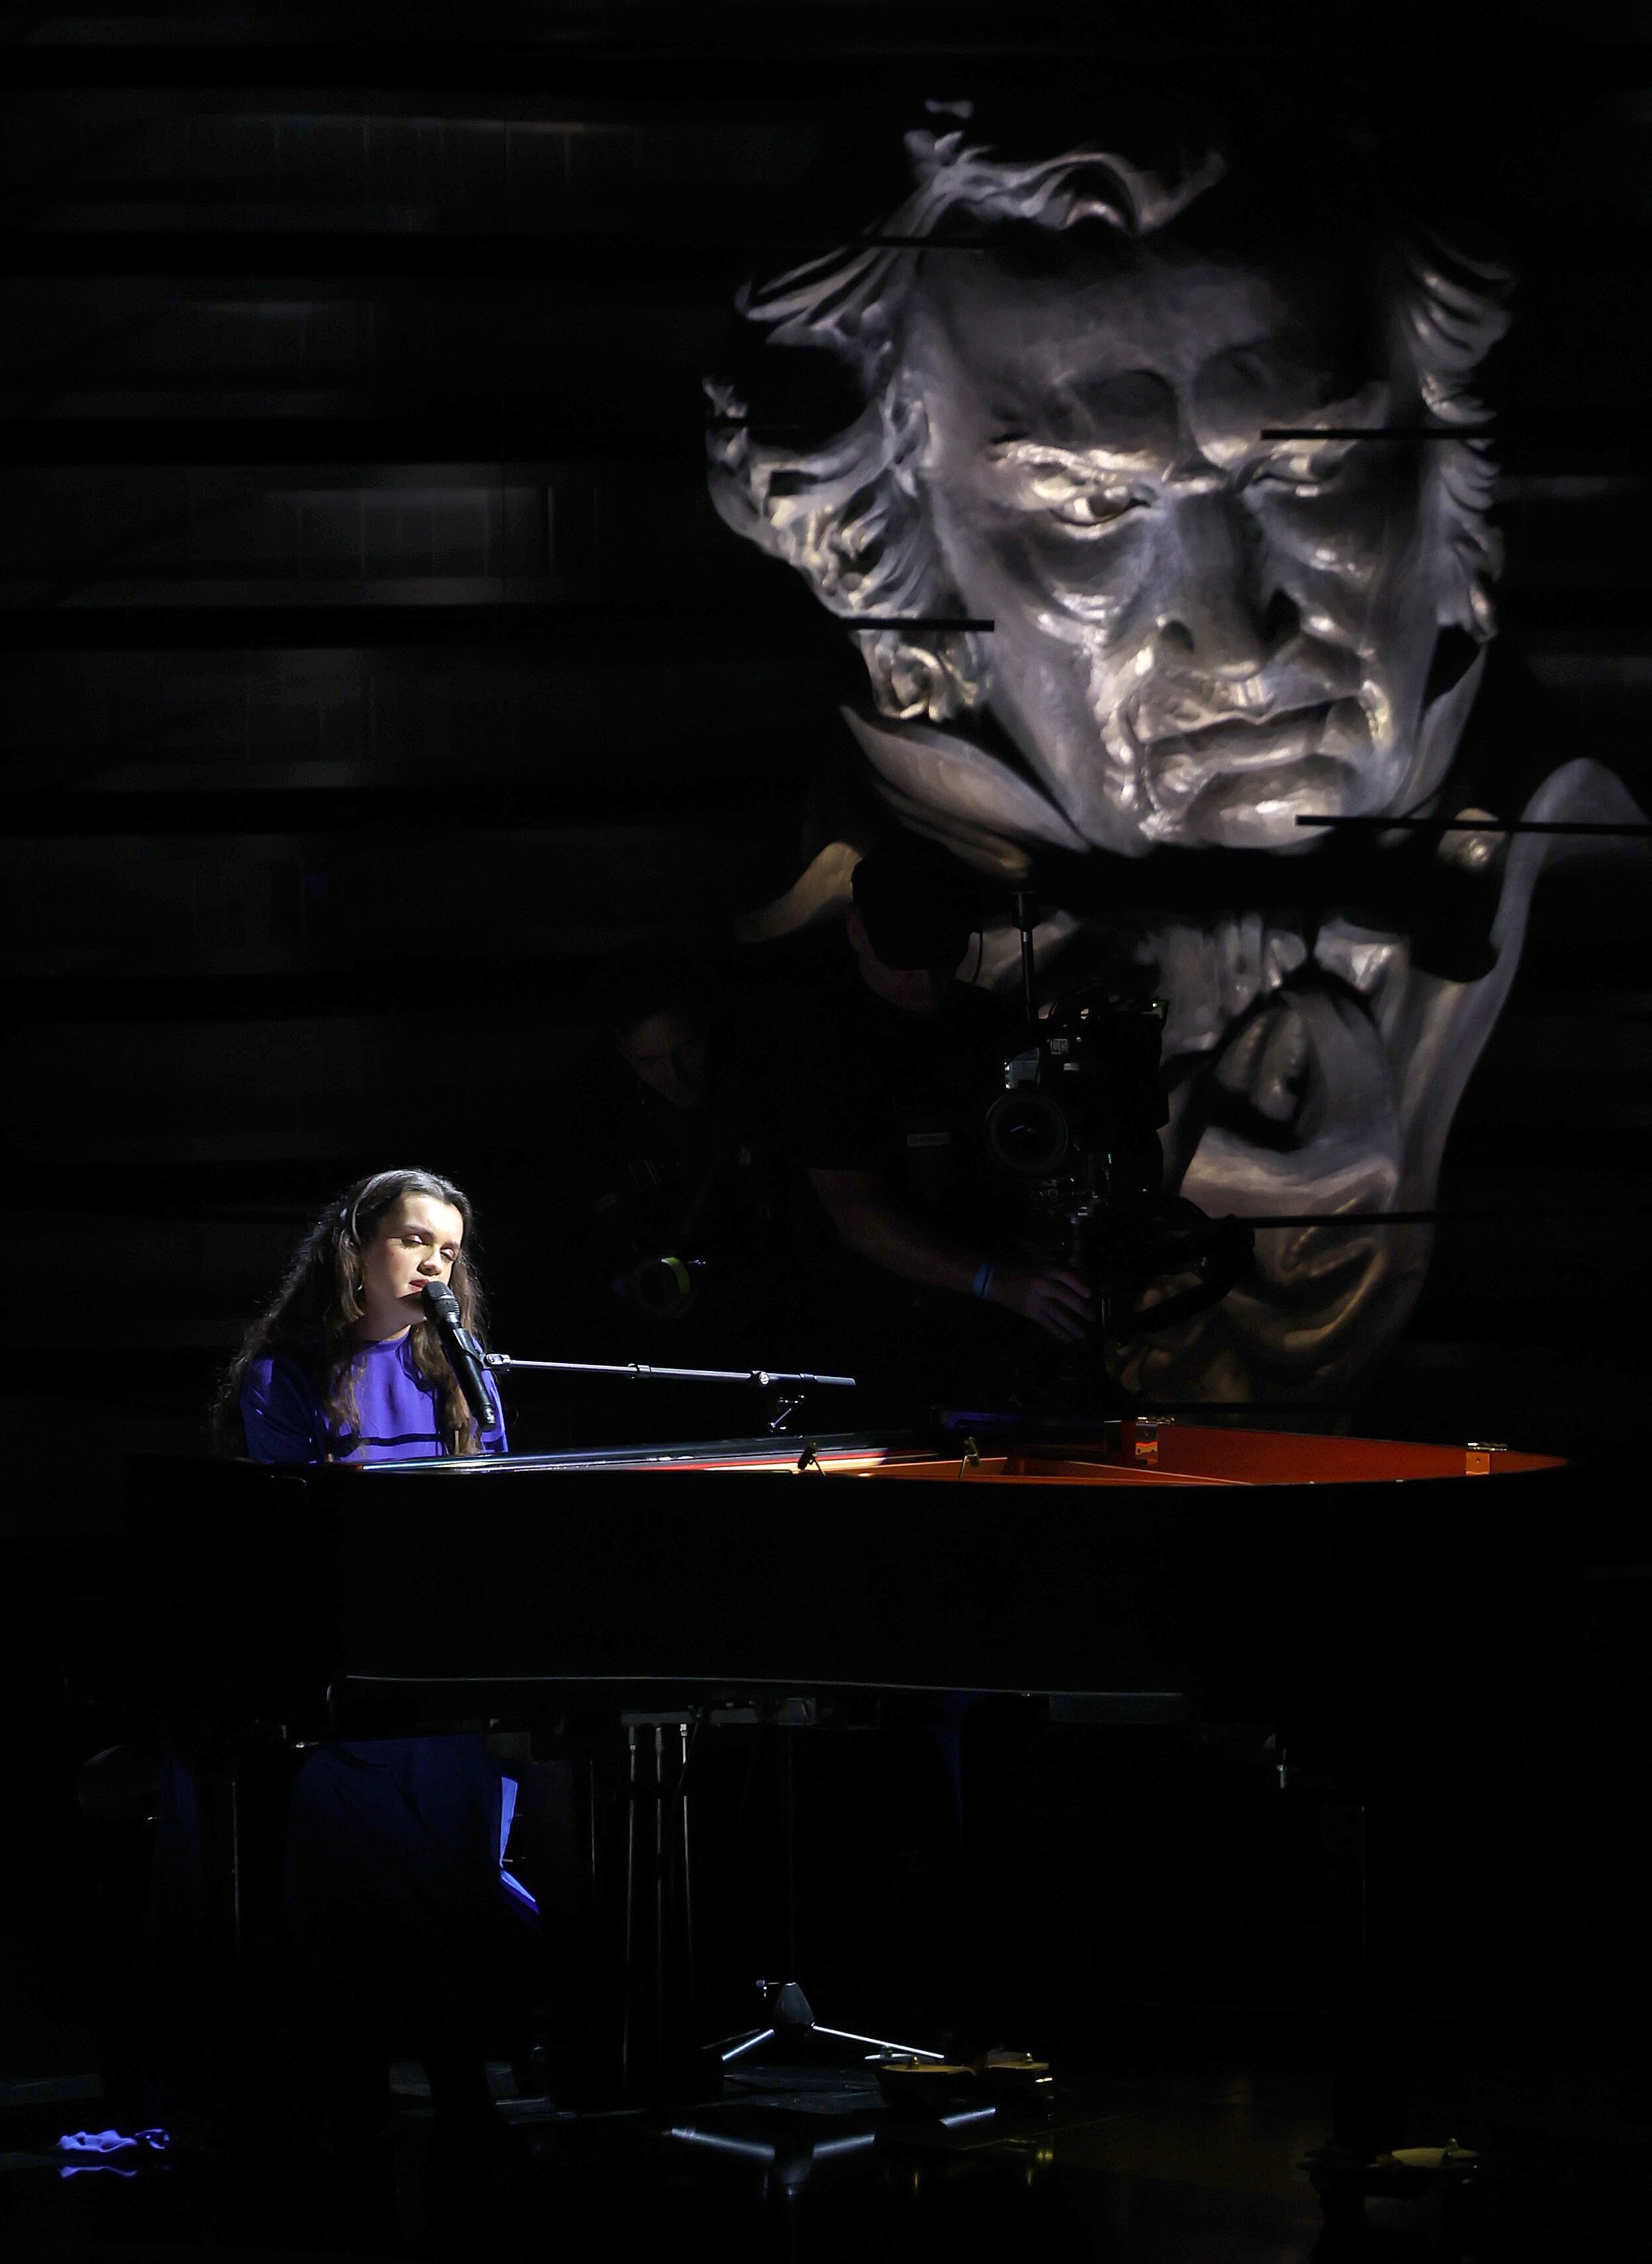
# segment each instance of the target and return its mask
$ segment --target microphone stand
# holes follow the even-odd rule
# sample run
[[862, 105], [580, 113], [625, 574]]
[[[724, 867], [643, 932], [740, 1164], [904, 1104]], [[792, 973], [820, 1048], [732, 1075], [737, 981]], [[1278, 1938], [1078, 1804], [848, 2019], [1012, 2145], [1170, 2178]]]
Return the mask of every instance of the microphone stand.
[[[630, 1976], [637, 1890], [638, 1810], [644, 1788], [639, 1771], [638, 1729], [654, 1730], [655, 1981], [658, 2027], [656, 2079], [670, 2081], [665, 2045], [665, 1808], [672, 1798], [679, 1809], [683, 1870], [683, 1924], [688, 1934], [691, 1977], [692, 1934], [687, 1890], [689, 1723], [673, 1713], [668, 1716], [636, 1716], [628, 1722], [628, 1793], [626, 1869], [626, 1970]], [[692, 2056], [721, 2083], [724, 2071], [769, 2047], [806, 2054], [829, 2038], [828, 2054], [846, 2043], [873, 2048], [868, 2057], [894, 2053], [910, 2060], [940, 2063], [939, 2052], [820, 2023], [798, 1981], [758, 1979], [761, 2025], [698, 2049]], [[858, 1379], [848, 1375], [754, 1368], [739, 1370], [524, 1359], [489, 1351], [481, 1356], [488, 1369], [607, 1376], [635, 1382], [663, 1381], [748, 1385], [772, 1394], [769, 1432], [779, 1433], [810, 1387], [853, 1389]], [[796, 1971], [797, 1905], [795, 1796], [792, 1746], [793, 1701], [783, 1699], [764, 1709], [777, 1738], [786, 1974]], [[682, 1764], [674, 1796], [667, 1792], [663, 1765], [663, 1731], [674, 1723], [681, 1738]], [[622, 2084], [630, 2093], [632, 2017], [627, 2009], [622, 2039]], [[799, 1462], [800, 1469], [815, 1463], [812, 1443]], [[813, 1719], [813, 1703], [807, 1701], [797, 1710], [803, 1720]]]
[[772, 1433], [782, 1432], [790, 1417], [802, 1403], [805, 1393], [812, 1388], [856, 1388], [854, 1376], [755, 1368], [735, 1370], [656, 1366], [636, 1363], [608, 1363], [528, 1360], [491, 1351], [482, 1355], [484, 1366], [496, 1372], [530, 1371], [609, 1376], [636, 1382], [682, 1382], [751, 1386], [772, 1395], [768, 1428]]

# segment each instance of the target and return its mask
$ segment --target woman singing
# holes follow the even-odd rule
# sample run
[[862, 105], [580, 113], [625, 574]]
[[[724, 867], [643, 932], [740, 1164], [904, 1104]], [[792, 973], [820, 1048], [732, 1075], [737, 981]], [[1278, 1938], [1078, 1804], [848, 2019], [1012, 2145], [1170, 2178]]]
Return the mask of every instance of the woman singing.
[[[472, 2118], [490, 2113], [482, 2058], [483, 2034], [524, 1992], [524, 1935], [533, 1898], [511, 1889], [501, 1867], [511, 1812], [500, 1771], [479, 1733], [325, 1741], [308, 1752], [293, 1782], [287, 1818], [284, 1904], [293, 1963], [286, 2017], [306, 2066], [303, 2087], [326, 2123], [372, 2122], [386, 2104], [384, 2055], [399, 2030], [424, 2057], [437, 2102]], [[448, 1284], [466, 1328], [479, 1333], [482, 1305], [470, 1249], [472, 1208], [462, 1191], [436, 1173], [408, 1169], [376, 1172], [330, 1204], [302, 1240], [275, 1301], [251, 1329], [225, 1377], [214, 1414], [221, 1444], [259, 1462], [302, 1464], [504, 1453], [504, 1419], [489, 1375], [493, 1421], [479, 1433], [421, 1297], [429, 1283]], [[180, 1774], [174, 1804], [183, 1817], [190, 1788]]]
[[407, 1169], [374, 1173], [327, 1208], [302, 1241], [278, 1295], [250, 1332], [227, 1374], [215, 1412], [220, 1444], [263, 1462], [300, 1463], [504, 1453], [505, 1425], [491, 1375], [486, 1381], [495, 1420], [480, 1434], [420, 1296], [431, 1282], [450, 1285], [464, 1326], [480, 1335], [483, 1301], [467, 1244], [474, 1222], [463, 1192], [437, 1173]]

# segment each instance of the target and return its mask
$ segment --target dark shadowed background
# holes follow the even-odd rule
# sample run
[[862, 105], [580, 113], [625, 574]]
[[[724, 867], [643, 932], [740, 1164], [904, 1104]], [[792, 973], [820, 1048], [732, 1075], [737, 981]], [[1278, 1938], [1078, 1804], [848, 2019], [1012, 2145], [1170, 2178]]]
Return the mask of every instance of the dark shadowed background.
[[[227, 7], [197, 15], [23, 13], [6, 103], [4, 394], [7, 1041], [11, 1344], [41, 1364], [7, 1379], [14, 1519], [82, 1517], [107, 1496], [120, 1446], [186, 1439], [209, 1381], [305, 1219], [335, 1183], [402, 1157], [466, 1175], [497, 1244], [543, 1232], [521, 1196], [541, 1176], [549, 1210], [587, 971], [618, 945], [710, 938], [793, 875], [811, 783], [844, 755], [833, 700], [850, 661], [801, 584], [728, 534], [705, 497], [701, 375], [728, 363], [735, 287], [874, 218], [926, 93], [1074, 94], [1076, 77], [1321, 92], [1409, 122], [1441, 201], [1503, 234], [1525, 277], [1491, 386], [1504, 425], [1505, 631], [1549, 696], [1554, 758], [1590, 752], [1641, 782], [1652, 765], [1646, 366], [1652, 339], [1652, 55], [1556, 7], [1457, 39], [1437, 15], [1330, 48], [1286, 11], [1180, 19], [1157, 46], [1038, 11], [843, 4], [797, 9], [351, 9]], [[1536, 1215], [1645, 1200], [1638, 1152], [1652, 1105], [1645, 883], [1622, 866], [1547, 884], [1518, 988], [1457, 1121], [1441, 1205], [1502, 1215], [1445, 1229], [1427, 1304], [1376, 1393], [1383, 1422], [1548, 1443], [1633, 1389], [1648, 1222]], [[514, 1349], [575, 1353], [565, 1317], [520, 1298], [497, 1321]], [[543, 1394], [518, 1419], [547, 1441], [560, 1426]]]
[[[1503, 628], [1547, 696], [1554, 761], [1592, 754], [1651, 797], [1652, 44], [1633, 18], [1551, 4], [1452, 26], [1436, 11], [1363, 19], [1333, 50], [1287, 11], [1186, 11], [1148, 42], [1136, 11], [895, 5], [278, 6], [8, 11], [0, 245], [5, 813], [6, 1507], [19, 1688], [49, 1684], [128, 1448], [194, 1444], [212, 1379], [324, 1194], [359, 1172], [405, 1160], [460, 1177], [513, 1263], [495, 1336], [517, 1352], [577, 1356], [576, 1318], [534, 1293], [522, 1252], [552, 1245], [564, 1115], [592, 973], [617, 947], [708, 945], [795, 875], [816, 782], [846, 757], [834, 705], [849, 660], [801, 584], [728, 533], [705, 496], [702, 375], [725, 364], [735, 288], [873, 220], [924, 96], [1109, 84], [1133, 73], [1410, 98], [1444, 194], [1502, 233], [1525, 275], [1488, 387], [1503, 422]], [[1573, 1449], [1627, 1444], [1641, 1419], [1652, 1111], [1652, 887], [1622, 858], [1546, 881], [1518, 986], [1459, 1114], [1442, 1183], [1439, 1252], [1422, 1310], [1357, 1417], [1364, 1428]], [[525, 1387], [513, 1420], [525, 1445], [574, 1437], [577, 1419]], [[1567, 1738], [1526, 1716], [1522, 1767], [1565, 1767]]]

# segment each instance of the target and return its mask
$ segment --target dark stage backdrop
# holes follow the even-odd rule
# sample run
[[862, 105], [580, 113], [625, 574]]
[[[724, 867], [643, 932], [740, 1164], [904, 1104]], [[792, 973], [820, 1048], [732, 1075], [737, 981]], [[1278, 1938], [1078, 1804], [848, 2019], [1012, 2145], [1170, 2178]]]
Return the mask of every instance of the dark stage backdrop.
[[[31, 1847], [80, 1848], [68, 1789], [89, 1743], [124, 1730], [53, 1709], [129, 1448], [195, 1444], [210, 1382], [322, 1196], [359, 1172], [407, 1159], [450, 1169], [473, 1186], [496, 1243], [545, 1238], [590, 970], [618, 946], [710, 941], [794, 875], [815, 783], [844, 758], [834, 708], [850, 659], [801, 583], [726, 532], [706, 497], [701, 376], [723, 359], [735, 287], [864, 224], [881, 195], [828, 150], [894, 146], [924, 96], [1105, 83], [1141, 64], [1314, 76], [1318, 52], [1281, 11], [1157, 11], [1149, 47], [1140, 9], [842, 5], [228, 5], [164, 14], [112, 4], [6, 15], [0, 418], [5, 804], [4, 1203], [6, 1719], [20, 1723], [11, 1796]], [[1330, 60], [1436, 97], [1438, 164], [1491, 201], [1525, 277], [1488, 386], [1503, 417], [1503, 629], [1552, 702], [1554, 759], [1597, 755], [1652, 804], [1652, 53], [1644, 22], [1554, 2], [1547, 12], [1483, 9], [1461, 42], [1438, 11], [1380, 17], [1380, 52]], [[1353, 1419], [1375, 1430], [1561, 1447], [1623, 1444], [1641, 1419], [1651, 1228], [1642, 1154], [1652, 1116], [1652, 896], [1643, 867], [1607, 864], [1542, 884], [1519, 982], [1456, 1121], [1440, 1193], [1447, 1223], [1422, 1310]], [[1589, 1613], [1533, 1632], [1532, 1687], [1491, 1694], [1471, 1754], [1417, 1757], [1433, 1789], [1413, 1825], [1417, 1987], [1429, 1998], [1619, 2002], [1638, 1864], [1642, 1586], [1594, 1590]], [[72, 1894], [40, 1863], [5, 1883], [48, 2015], [99, 1926], [87, 1861]], [[577, 1353], [520, 1290], [497, 1317], [513, 1350]], [[1107, 1794], [1107, 1864], [1128, 1879], [1129, 1784]], [[1071, 1783], [1029, 1791], [1047, 1817], [1097, 1796], [1070, 1750]], [[1198, 1898], [1234, 1856], [1191, 1845], [1181, 1890]], [[518, 1438], [555, 1440], [550, 1399], [518, 1409]], [[1056, 1943], [1098, 1940], [1078, 1893]], [[1480, 1969], [1456, 1950], [1492, 1912]]]
[[[711, 939], [794, 875], [811, 784], [838, 760], [844, 650], [800, 584], [725, 531], [705, 495], [702, 376], [723, 359], [737, 283], [836, 240], [876, 205], [825, 153], [894, 138], [925, 95], [1164, 67], [1303, 69], [1301, 25], [1270, 11], [1180, 17], [1158, 46], [1027, 11], [855, 4], [788, 8], [227, 7], [192, 13], [20, 11], [6, 56], [2, 563], [6, 689], [7, 1450], [14, 1527], [55, 1532], [107, 1513], [120, 1448], [193, 1439], [208, 1382], [322, 1194], [359, 1171], [410, 1157], [467, 1176], [498, 1240], [540, 1234], [532, 1188], [549, 1209], [587, 970], [618, 946]], [[1652, 51], [1559, 7], [1453, 45], [1435, 14], [1392, 30], [1383, 66], [1493, 144], [1503, 69], [1521, 74], [1491, 202], [1526, 277], [1490, 385], [1503, 419], [1504, 628], [1554, 701], [1555, 755], [1597, 754], [1646, 793], [1652, 697], [1645, 374], [1652, 345]], [[1544, 883], [1520, 981], [1456, 1123], [1441, 1201], [1496, 1217], [1448, 1226], [1410, 1338], [1379, 1378], [1365, 1419], [1390, 1428], [1556, 1443], [1623, 1425], [1644, 1353], [1648, 1220], [1557, 1214], [1642, 1201], [1652, 1070], [1645, 877], [1623, 866]], [[578, 1353], [520, 1298], [498, 1317], [515, 1349]], [[557, 1435], [546, 1402], [523, 1433]]]

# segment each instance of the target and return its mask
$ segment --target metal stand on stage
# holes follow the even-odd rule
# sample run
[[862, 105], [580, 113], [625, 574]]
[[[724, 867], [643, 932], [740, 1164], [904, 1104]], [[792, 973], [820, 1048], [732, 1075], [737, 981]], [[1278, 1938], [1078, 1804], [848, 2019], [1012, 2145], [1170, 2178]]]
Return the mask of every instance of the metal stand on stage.
[[833, 2027], [818, 2021], [802, 1987], [795, 1978], [756, 1980], [762, 2016], [750, 2028], [708, 2043], [694, 2034], [695, 1939], [689, 1780], [694, 1738], [706, 1723], [767, 1722], [779, 1739], [779, 1788], [783, 1858], [784, 1970], [788, 1977], [799, 1971], [793, 1738], [816, 1718], [814, 1700], [779, 1699], [769, 1708], [707, 1708], [691, 1716], [681, 1709], [625, 1714], [626, 1752], [623, 1950], [624, 1997], [620, 2050], [621, 2089], [627, 2096], [704, 2094], [719, 2087], [724, 2072], [764, 2057], [793, 2064], [815, 2059], [841, 2060], [844, 2045], [865, 2047], [865, 2056], [889, 2054], [941, 2064], [944, 2054], [889, 2038]]
[[[693, 2039], [694, 1960], [693, 1894], [688, 1779], [693, 1736], [703, 1723], [735, 1710], [714, 1709], [627, 1712], [620, 1717], [626, 1738], [623, 1954], [625, 2004], [621, 2035], [621, 2086], [627, 2094], [699, 2087], [737, 2063], [750, 2064], [768, 2048], [793, 2060], [850, 2045], [939, 2064], [941, 2053], [819, 2022], [797, 1979], [757, 1980], [764, 2019], [750, 2029], [708, 2045]], [[780, 1433], [812, 1389], [853, 1389], [854, 1376], [763, 1369], [721, 1370], [625, 1364], [524, 1360], [477, 1349], [481, 1361], [494, 1371], [599, 1375], [634, 1381], [748, 1385], [765, 1393], [770, 1433]], [[797, 1911], [793, 1735], [815, 1715], [812, 1700], [781, 1699], [768, 1712], [778, 1738], [787, 1976], [797, 1972]], [[755, 1709], [741, 1709], [744, 1720], [759, 1719]]]
[[[800, 1983], [794, 1978], [771, 1980], [758, 1978], [756, 1983], [763, 2014], [761, 2024], [705, 2048], [726, 2071], [738, 2063], [751, 2064], [759, 2053], [792, 2064], [818, 2056], [838, 2057], [836, 2048], [846, 2043], [869, 2047], [873, 2055], [897, 2054], [904, 2057], [942, 2064], [946, 2055], [888, 2038], [830, 2027], [818, 2021]], [[786, 1970], [788, 1976], [798, 1972], [794, 1783], [791, 1740], [795, 1730], [784, 1703], [778, 1715], [780, 1808], [785, 1871]]]
[[620, 2071], [621, 2093], [627, 2097], [705, 2087], [696, 2079], [691, 2038], [694, 1993], [694, 1915], [688, 1772], [696, 1718], [671, 1709], [661, 1712], [628, 1711], [620, 1716], [626, 1739], [624, 1891]]
[[694, 2033], [694, 1898], [688, 1782], [693, 1737], [709, 1722], [767, 1723], [779, 1738], [779, 1785], [783, 1869], [784, 1945], [784, 1971], [798, 1972], [794, 1783], [792, 1738], [816, 1718], [814, 1701], [792, 1697], [762, 1710], [751, 1707], [627, 1713], [621, 1718], [627, 1738], [623, 1939], [624, 2005], [620, 2049], [621, 2089], [627, 2097], [706, 2095], [719, 2089], [725, 2072], [769, 2058], [790, 2065], [814, 2061], [841, 2062], [845, 2046], [863, 2046], [863, 2057], [890, 2055], [943, 2064], [943, 2053], [818, 2021], [801, 1984], [793, 1978], [756, 1980], [761, 2015], [752, 2028], [708, 2043]]

